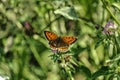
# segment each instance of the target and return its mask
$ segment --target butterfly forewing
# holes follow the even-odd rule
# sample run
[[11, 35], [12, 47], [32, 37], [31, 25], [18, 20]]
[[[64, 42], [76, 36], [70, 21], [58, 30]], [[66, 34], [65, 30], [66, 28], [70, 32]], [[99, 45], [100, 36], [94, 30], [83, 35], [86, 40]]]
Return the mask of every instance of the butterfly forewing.
[[64, 36], [66, 37], [62, 37], [63, 41], [67, 44], [69, 44], [69, 45], [74, 43], [77, 39], [76, 37], [72, 36]]
[[56, 40], [58, 37], [55, 33], [48, 31], [44, 31], [46, 38], [50, 41]]

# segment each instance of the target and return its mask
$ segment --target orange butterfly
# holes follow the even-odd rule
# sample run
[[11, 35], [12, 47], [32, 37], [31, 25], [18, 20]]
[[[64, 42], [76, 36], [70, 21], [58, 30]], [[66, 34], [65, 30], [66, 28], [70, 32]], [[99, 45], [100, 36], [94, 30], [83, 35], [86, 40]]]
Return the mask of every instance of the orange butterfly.
[[68, 36], [58, 37], [57, 34], [54, 33], [49, 31], [44, 31], [44, 33], [46, 37], [49, 42], [49, 44], [52, 50], [58, 52], [66, 52], [68, 50], [69, 46], [70, 45], [74, 43], [77, 39], [76, 37], [72, 36]]

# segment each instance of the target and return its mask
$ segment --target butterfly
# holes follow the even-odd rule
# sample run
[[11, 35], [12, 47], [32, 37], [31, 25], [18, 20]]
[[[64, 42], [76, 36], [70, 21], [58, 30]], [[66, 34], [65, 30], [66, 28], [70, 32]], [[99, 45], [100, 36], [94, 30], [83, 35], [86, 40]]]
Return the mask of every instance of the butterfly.
[[49, 31], [44, 31], [44, 33], [46, 37], [49, 42], [50, 48], [53, 50], [51, 51], [58, 52], [64, 52], [68, 51], [69, 45], [74, 44], [72, 43], [76, 42], [77, 38], [73, 36], [65, 36], [61, 37], [54, 33]]

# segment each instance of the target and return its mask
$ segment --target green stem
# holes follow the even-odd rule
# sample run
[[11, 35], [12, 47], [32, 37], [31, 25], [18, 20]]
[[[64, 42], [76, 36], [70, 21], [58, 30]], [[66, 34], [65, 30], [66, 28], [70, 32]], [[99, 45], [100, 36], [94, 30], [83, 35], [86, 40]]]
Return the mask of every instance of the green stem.
[[68, 74], [70, 78], [70, 80], [74, 80], [73, 76], [72, 75], [70, 70], [68, 73]]
[[120, 25], [120, 23], [119, 22], [111, 11], [109, 6], [107, 6], [106, 2], [103, 0], [101, 0], [106, 9], [111, 15], [116, 22], [116, 23]]
[[70, 71], [68, 67], [63, 68], [65, 69], [65, 73], [67, 74], [67, 80], [74, 80], [73, 75], [72, 77], [71, 69]]

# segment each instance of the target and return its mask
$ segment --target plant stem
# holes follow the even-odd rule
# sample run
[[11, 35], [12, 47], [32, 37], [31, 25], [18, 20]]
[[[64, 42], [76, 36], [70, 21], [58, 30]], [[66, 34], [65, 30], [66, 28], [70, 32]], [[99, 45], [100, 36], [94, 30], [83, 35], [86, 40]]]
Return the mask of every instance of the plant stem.
[[120, 25], [120, 23], [119, 22], [111, 11], [109, 6], [108, 6], [104, 0], [101, 0], [106, 9], [111, 15], [118, 25]]

